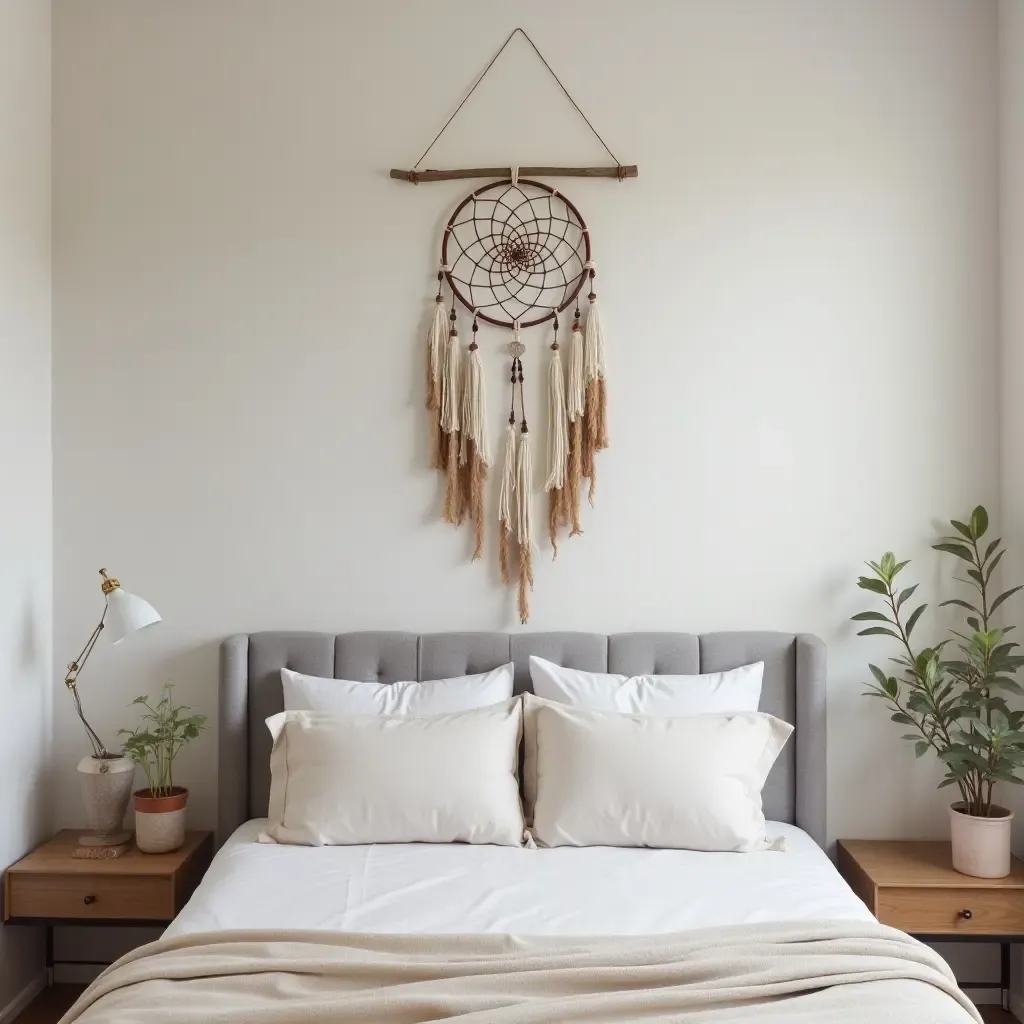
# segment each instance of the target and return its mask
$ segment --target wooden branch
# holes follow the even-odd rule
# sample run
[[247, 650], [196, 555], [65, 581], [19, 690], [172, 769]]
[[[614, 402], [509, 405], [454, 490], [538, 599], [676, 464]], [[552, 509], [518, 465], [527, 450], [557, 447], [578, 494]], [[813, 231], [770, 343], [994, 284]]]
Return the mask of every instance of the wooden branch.
[[[638, 169], [636, 165], [622, 165], [624, 166], [559, 167], [522, 166], [518, 168], [519, 178], [542, 177], [565, 177], [616, 178], [620, 180], [638, 177]], [[390, 178], [416, 183], [471, 178], [494, 178], [511, 177], [511, 167], [505, 167], [473, 168], [438, 170], [433, 169], [415, 170], [390, 169]]]

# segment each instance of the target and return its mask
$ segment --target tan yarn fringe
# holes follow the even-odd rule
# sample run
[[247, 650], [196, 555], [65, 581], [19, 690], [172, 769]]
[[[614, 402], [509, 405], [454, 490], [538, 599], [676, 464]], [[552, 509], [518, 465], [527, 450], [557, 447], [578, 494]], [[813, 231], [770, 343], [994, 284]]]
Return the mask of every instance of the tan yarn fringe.
[[440, 393], [439, 382], [435, 380], [432, 372], [431, 359], [431, 355], [428, 347], [426, 362], [426, 406], [427, 410], [434, 411], [440, 409]]
[[475, 442], [470, 441], [469, 483], [468, 492], [469, 517], [474, 526], [474, 547], [472, 559], [476, 560], [482, 557], [484, 546], [485, 533], [484, 496], [488, 472], [488, 468], [478, 450]]
[[532, 590], [534, 579], [532, 561], [532, 555], [528, 545], [523, 545], [520, 549], [520, 572], [518, 588], [518, 608], [521, 624], [527, 624], [529, 617], [529, 591]]
[[560, 496], [564, 493], [562, 489], [556, 489], [552, 488], [549, 492], [548, 521], [548, 526], [549, 538], [553, 551], [553, 559], [557, 557], [558, 549], [557, 536], [559, 525], [559, 514]]
[[596, 450], [599, 425], [596, 413], [596, 408], [598, 389], [598, 380], [592, 380], [587, 384], [585, 395], [581, 471], [583, 477], [589, 477], [592, 471], [594, 454]]
[[431, 433], [430, 440], [430, 468], [442, 471], [446, 470], [445, 457], [444, 435], [440, 426], [439, 411], [436, 407], [431, 410], [430, 429]]
[[444, 435], [443, 442], [447, 446], [445, 467], [446, 477], [446, 485], [442, 517], [443, 522], [456, 525], [462, 521], [464, 500], [461, 493], [459, 465], [459, 450], [460, 444], [459, 431], [453, 431]]
[[[457, 525], [461, 526], [471, 515], [470, 504], [470, 492], [472, 485], [472, 468], [468, 456], [465, 461], [461, 461], [458, 470], [457, 517]], [[463, 434], [461, 443], [465, 443], [465, 435]]]
[[607, 395], [606, 382], [604, 378], [600, 378], [598, 382], [597, 419], [598, 427], [595, 451], [606, 450], [609, 446], [607, 427]]
[[582, 474], [590, 479], [588, 499], [593, 506], [596, 490], [596, 454], [608, 447], [607, 424], [607, 392], [604, 377], [588, 382], [586, 391], [585, 410], [585, 429], [586, 433], [582, 463]]
[[582, 471], [583, 417], [578, 417], [571, 425], [569, 451], [569, 458], [567, 480], [567, 505], [568, 517], [571, 522], [570, 536], [583, 534], [579, 518]]
[[499, 561], [500, 579], [503, 584], [508, 585], [511, 581], [511, 577], [509, 559], [509, 549], [511, 534], [511, 527], [502, 521], [499, 525]]

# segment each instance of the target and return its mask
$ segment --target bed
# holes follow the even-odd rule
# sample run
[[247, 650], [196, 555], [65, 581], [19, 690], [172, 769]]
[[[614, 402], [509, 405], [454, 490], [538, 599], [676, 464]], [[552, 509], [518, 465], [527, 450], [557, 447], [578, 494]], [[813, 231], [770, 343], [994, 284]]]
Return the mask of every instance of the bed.
[[[219, 719], [218, 837], [223, 846], [190, 902], [158, 943], [129, 955], [99, 978], [67, 1018], [93, 1024], [129, 1021], [145, 1006], [146, 1018], [175, 1024], [216, 1006], [223, 1021], [395, 1020], [526, 1021], [833, 1021], [842, 1024], [899, 1019], [904, 1024], [956, 1024], [979, 1019], [936, 954], [898, 932], [880, 927], [841, 878], [823, 851], [826, 834], [825, 646], [813, 636], [762, 632], [693, 634], [471, 633], [274, 633], [234, 636], [222, 644]], [[387, 682], [474, 674], [514, 662], [517, 693], [530, 688], [529, 656], [588, 671], [689, 675], [764, 661], [761, 709], [797, 727], [762, 790], [769, 837], [785, 839], [785, 849], [743, 854], [601, 847], [542, 849], [442, 843], [311, 847], [257, 844], [269, 801], [271, 740], [263, 721], [283, 708], [281, 668], [317, 676]]]

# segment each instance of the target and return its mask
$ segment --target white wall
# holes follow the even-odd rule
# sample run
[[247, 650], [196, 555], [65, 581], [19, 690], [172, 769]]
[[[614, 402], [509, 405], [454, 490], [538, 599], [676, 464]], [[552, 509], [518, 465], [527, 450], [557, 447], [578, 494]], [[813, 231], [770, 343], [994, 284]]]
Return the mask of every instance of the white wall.
[[1001, 231], [1001, 351], [1000, 355], [1002, 508], [1005, 536], [1011, 546], [1005, 559], [1007, 584], [1024, 582], [1024, 412], [1018, 387], [1024, 378], [1024, 2], [1020, 0], [1001, 0], [999, 29], [1001, 54], [1000, 65], [1001, 156], [1000, 171]]
[[[859, 697], [864, 662], [885, 657], [886, 645], [854, 639], [846, 617], [864, 605], [852, 584], [862, 560], [893, 546], [936, 600], [947, 595], [928, 545], [940, 520], [998, 498], [995, 5], [957, 0], [797, 0], [693, 2], [430, 3], [240, 0], [174, 4], [97, 0], [57, 3], [55, 21], [55, 342], [54, 393], [56, 656], [59, 666], [86, 636], [101, 606], [94, 571], [104, 564], [161, 609], [166, 624], [119, 649], [98, 648], [81, 686], [103, 736], [130, 722], [127, 701], [169, 678], [196, 709], [215, 713], [217, 641], [237, 629], [514, 629], [512, 596], [496, 586], [494, 567], [467, 564], [466, 540], [437, 521], [437, 478], [424, 468], [425, 422], [420, 406], [423, 321], [429, 311], [440, 227], [466, 185], [408, 186], [387, 179], [387, 169], [414, 160], [504, 35], [519, 22], [529, 29], [617, 153], [641, 167], [636, 182], [562, 182], [591, 223], [610, 342], [612, 449], [602, 458], [599, 505], [554, 565], [539, 558], [531, 629], [779, 629], [816, 631], [830, 644], [830, 833], [837, 835], [943, 834], [946, 827], [935, 762], [914, 762], [879, 708]], [[431, 164], [597, 161], [602, 157], [520, 39], [514, 44], [431, 157]], [[212, 733], [181, 756], [196, 825], [213, 823], [215, 745]], [[86, 745], [66, 700], [57, 702], [55, 770], [67, 780]], [[527, 338], [531, 420], [541, 424], [541, 334]], [[496, 333], [484, 337], [493, 408], [503, 400], [504, 362]], [[76, 789], [60, 786], [56, 813], [63, 824], [81, 820]]]
[[[12, 863], [45, 837], [48, 829], [47, 794], [51, 764], [52, 515], [50, 401], [51, 344], [50, 299], [50, 8], [48, 0], [5, 0], [0, 5], [0, 465], [2, 472], [0, 507], [0, 702], [4, 719], [3, 741], [0, 745], [0, 867]], [[42, 979], [42, 945], [39, 931], [0, 927], [0, 1015]]]

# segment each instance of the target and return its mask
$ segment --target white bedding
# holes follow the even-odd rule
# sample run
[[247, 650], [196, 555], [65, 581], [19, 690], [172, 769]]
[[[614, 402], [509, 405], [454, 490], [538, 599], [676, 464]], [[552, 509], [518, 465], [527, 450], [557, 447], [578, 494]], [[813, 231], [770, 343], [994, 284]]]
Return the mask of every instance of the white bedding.
[[317, 929], [367, 933], [492, 933], [587, 936], [660, 934], [722, 925], [801, 920], [872, 920], [871, 916], [811, 837], [792, 825], [768, 822], [768, 837], [785, 836], [786, 852], [718, 853], [600, 847], [537, 849], [447, 844], [405, 844], [316, 848], [259, 844], [254, 840], [267, 821], [257, 818], [241, 826], [219, 852], [191, 900], [165, 933], [166, 937], [227, 929]]

